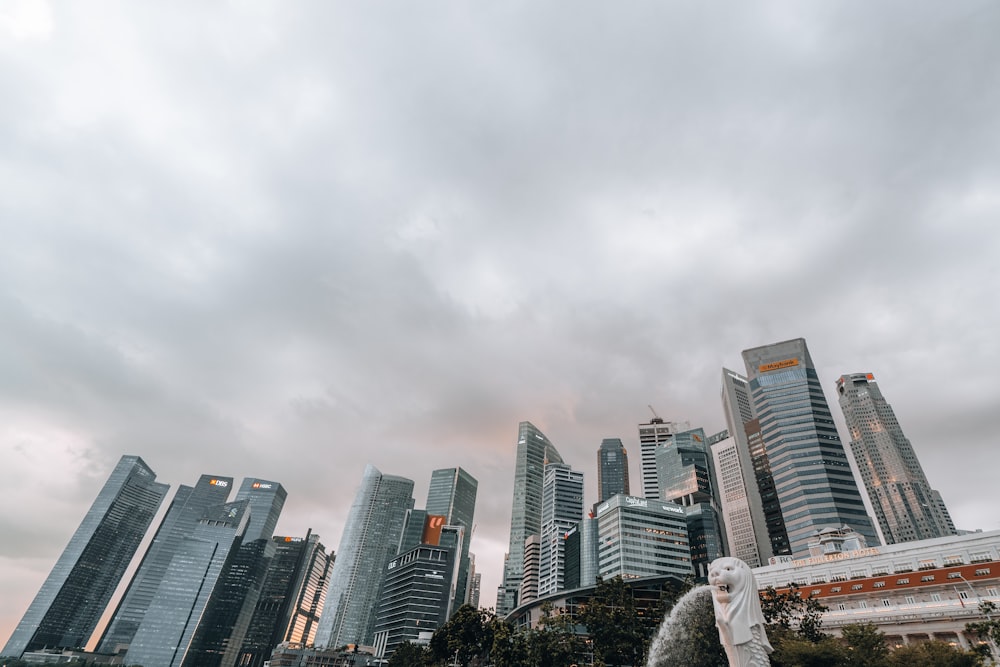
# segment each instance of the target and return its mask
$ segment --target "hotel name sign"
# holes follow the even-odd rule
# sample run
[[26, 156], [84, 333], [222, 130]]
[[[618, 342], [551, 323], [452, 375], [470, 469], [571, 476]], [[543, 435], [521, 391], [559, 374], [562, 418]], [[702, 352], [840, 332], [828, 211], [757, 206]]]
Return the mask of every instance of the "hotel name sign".
[[842, 552], [838, 552], [826, 555], [794, 560], [788, 557], [776, 557], [768, 560], [775, 561], [770, 564], [790, 564], [795, 567], [816, 565], [826, 563], [856, 558], [862, 557], [879, 555], [881, 553], [879, 547], [868, 547], [866, 548]]

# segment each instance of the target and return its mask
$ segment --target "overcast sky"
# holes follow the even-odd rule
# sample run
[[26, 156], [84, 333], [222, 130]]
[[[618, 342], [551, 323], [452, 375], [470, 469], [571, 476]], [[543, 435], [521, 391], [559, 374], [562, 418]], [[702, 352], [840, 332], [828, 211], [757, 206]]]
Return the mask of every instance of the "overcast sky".
[[482, 604], [493, 606], [507, 546], [517, 422], [531, 420], [587, 478], [588, 503], [596, 499], [596, 451], [603, 437], [622, 437], [632, 456], [633, 489], [639, 491], [637, 425], [657, 413], [714, 432], [725, 427], [719, 399], [721, 367], [742, 370], [741, 349], [805, 336], [830, 400], [839, 374], [872, 371], [960, 528], [1000, 529], [996, 512], [1000, 216], [1000, 6], [992, 2], [684, 3], [194, 2], [149, 3], [4, 0], [0, 5], [0, 468], [0, 642], [7, 638], [121, 454], [140, 454], [166, 483], [193, 484], [200, 473], [271, 478], [289, 489], [279, 534], [316, 532], [334, 549], [365, 464], [414, 479], [421, 508], [432, 469], [462, 465], [480, 481], [473, 550], [483, 577]]

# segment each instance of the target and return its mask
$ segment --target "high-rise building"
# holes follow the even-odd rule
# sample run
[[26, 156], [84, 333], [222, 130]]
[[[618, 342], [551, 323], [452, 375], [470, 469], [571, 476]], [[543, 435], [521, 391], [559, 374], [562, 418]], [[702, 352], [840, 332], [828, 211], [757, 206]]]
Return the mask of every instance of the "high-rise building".
[[526, 539], [524, 547], [523, 571], [519, 594], [519, 605], [539, 598], [539, 580], [541, 569], [541, 537], [535, 533]]
[[545, 463], [563, 463], [560, 454], [544, 434], [530, 422], [521, 422], [519, 426], [516, 458], [509, 547], [505, 560], [503, 579], [497, 595], [497, 614], [502, 616], [513, 610], [518, 604], [518, 594], [524, 567], [524, 544], [529, 535], [541, 534], [542, 489]]
[[657, 471], [660, 487], [660, 498], [683, 506], [687, 519], [687, 529], [694, 576], [706, 579], [710, 562], [725, 554], [725, 548], [718, 501], [716, 497], [716, 482], [707, 439], [702, 428], [674, 432], [671, 439], [658, 447], [656, 453]]
[[[789, 554], [788, 540], [763, 447], [757, 446], [751, 453], [750, 436], [759, 432], [751, 400], [748, 379], [739, 373], [723, 368], [721, 397], [727, 425], [728, 438], [711, 445], [719, 487], [718, 491], [731, 554], [754, 566], [765, 565], [774, 554]], [[762, 490], [768, 490], [768, 511], [765, 512]], [[755, 446], [760, 444], [760, 437], [755, 437]]]
[[458, 554], [454, 547], [439, 545], [421, 544], [415, 548], [394, 558], [389, 562], [382, 594], [380, 598], [374, 642], [377, 656], [388, 657], [404, 642], [416, 640], [422, 631], [434, 631], [447, 621], [451, 591], [450, 583], [457, 579], [457, 574], [454, 570]]
[[269, 658], [274, 647], [284, 642], [306, 645], [312, 645], [326, 595], [331, 558], [317, 536], [310, 532], [304, 537], [277, 536], [272, 538], [275, 547], [250, 625], [244, 637], [237, 664], [241, 667], [261, 667]]
[[564, 463], [548, 463], [545, 467], [543, 483], [539, 567], [538, 596], [543, 597], [564, 589], [564, 539], [566, 532], [578, 524], [583, 519], [583, 501], [584, 477], [582, 472], [572, 470], [570, 466]]
[[805, 341], [801, 338], [744, 350], [742, 354], [745, 363], [757, 430], [753, 430], [753, 422], [747, 426], [751, 454], [757, 446], [763, 447], [792, 556], [807, 555], [809, 541], [816, 531], [831, 527], [849, 526], [864, 536], [871, 547], [880, 543], [866, 510]]
[[463, 604], [468, 602], [469, 578], [469, 551], [474, 520], [478, 481], [462, 468], [449, 468], [432, 471], [426, 506], [426, 510], [429, 514], [445, 516], [447, 525], [464, 527], [465, 533], [462, 552], [459, 556], [456, 598], [453, 602], [452, 609], [456, 610]]
[[850, 434], [850, 446], [886, 544], [891, 544], [954, 535], [956, 531], [939, 493], [931, 488], [909, 440], [905, 437], [892, 409], [883, 396], [871, 373], [857, 373], [839, 377], [836, 384], [839, 400]]
[[250, 521], [244, 539], [244, 543], [260, 539], [270, 540], [287, 497], [287, 492], [280, 483], [256, 478], [245, 478], [242, 483], [236, 496], [235, 500], [248, 500], [250, 505]]
[[605, 579], [620, 576], [624, 578], [654, 577], [672, 574], [683, 578], [688, 576], [692, 570], [685, 512], [681, 506], [668, 502], [622, 495], [617, 495], [597, 507], [598, 549], [598, 575]]
[[214, 506], [207, 509], [192, 534], [183, 538], [170, 562], [157, 591], [132, 639], [125, 657], [126, 664], [153, 665], [160, 667], [181, 667], [186, 661], [196, 633], [219, 582], [238, 554], [249, 520], [249, 502], [244, 500]]
[[476, 571], [475, 564], [475, 554], [470, 554], [470, 560], [469, 579], [470, 583], [469, 588], [470, 590], [468, 604], [478, 609], [480, 604], [481, 584], [481, 579], [482, 575]]
[[612, 496], [621, 493], [630, 495], [628, 460], [627, 452], [621, 440], [617, 438], [607, 438], [602, 441], [598, 451], [598, 502], [603, 502]]
[[380, 591], [388, 564], [397, 554], [407, 510], [413, 508], [413, 480], [384, 474], [369, 464], [365, 469], [360, 488], [351, 507], [331, 574], [328, 596], [315, 639], [316, 646], [335, 647], [347, 644], [370, 644], [373, 636]]
[[123, 456], [114, 469], [0, 654], [19, 658], [24, 652], [44, 648], [83, 648], [94, 630], [169, 488], [167, 484], [155, 483], [155, 474], [139, 456]]
[[564, 537], [565, 545], [565, 565], [564, 582], [566, 590], [594, 586], [598, 574], [597, 521], [592, 513], [582, 519], [578, 524], [566, 532]]
[[640, 448], [643, 496], [650, 499], [660, 499], [660, 486], [657, 476], [656, 453], [658, 447], [670, 440], [675, 432], [685, 431], [691, 427], [688, 423], [681, 423], [665, 422], [661, 417], [654, 417], [650, 422], [638, 425]]
[[185, 538], [190, 536], [209, 507], [225, 503], [233, 487], [233, 478], [203, 474], [194, 487], [181, 485], [176, 492], [151, 544], [145, 554], [98, 645], [98, 650], [103, 653], [115, 653], [128, 647], [159, 587], [177, 548]]

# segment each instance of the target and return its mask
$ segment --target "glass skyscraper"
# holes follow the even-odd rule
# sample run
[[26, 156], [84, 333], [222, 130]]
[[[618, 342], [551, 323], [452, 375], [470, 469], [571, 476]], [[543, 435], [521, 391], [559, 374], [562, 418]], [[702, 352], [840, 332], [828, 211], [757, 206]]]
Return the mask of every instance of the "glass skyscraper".
[[850, 434], [850, 446], [885, 541], [889, 544], [947, 536], [956, 534], [951, 518], [939, 493], [931, 488], [909, 440], [905, 437], [892, 409], [883, 396], [871, 372], [840, 376], [836, 384], [839, 400]]
[[563, 459], [549, 440], [539, 429], [529, 422], [520, 422], [518, 430], [509, 548], [506, 558], [502, 583], [498, 590], [496, 612], [502, 617], [517, 607], [519, 589], [524, 570], [524, 551], [526, 539], [531, 535], [539, 535], [541, 531], [542, 490], [545, 463], [562, 463]]
[[461, 467], [433, 470], [426, 503], [426, 514], [444, 516], [448, 525], [465, 527], [462, 551], [459, 557], [456, 590], [456, 596], [452, 603], [453, 612], [468, 601], [469, 589], [469, 552], [477, 497], [478, 481]]
[[809, 554], [808, 543], [818, 530], [848, 526], [863, 535], [871, 547], [879, 543], [874, 527], [868, 515], [805, 342], [802, 338], [745, 350], [742, 354], [745, 363], [757, 430], [748, 425], [748, 439], [752, 453], [755, 447], [762, 448], [789, 543], [788, 549], [794, 557]]
[[209, 507], [225, 503], [233, 487], [233, 479], [228, 477], [202, 475], [194, 487], [182, 485], [177, 490], [149, 548], [146, 552], [99, 643], [98, 650], [104, 653], [113, 653], [128, 647], [154, 597], [173, 556], [184, 538], [190, 536]]
[[250, 512], [250, 521], [244, 538], [244, 542], [260, 539], [270, 540], [273, 536], [276, 525], [286, 499], [287, 493], [280, 483], [256, 478], [245, 478], [241, 484], [235, 500], [249, 500]]
[[397, 554], [407, 510], [413, 508], [413, 481], [402, 477], [384, 475], [372, 465], [367, 465], [360, 488], [351, 507], [332, 570], [327, 600], [315, 640], [317, 646], [336, 647], [350, 643], [370, 644], [373, 638], [379, 595], [388, 564]]
[[538, 596], [543, 597], [563, 589], [565, 574], [565, 546], [564, 537], [566, 532], [578, 524], [583, 518], [583, 502], [584, 476], [582, 472], [572, 470], [570, 466], [564, 463], [549, 463], [545, 467], [542, 495], [542, 505], [539, 562]]
[[627, 452], [620, 438], [605, 438], [598, 449], [598, 502], [602, 502], [619, 493], [630, 494], [628, 459]]
[[88, 641], [170, 486], [155, 482], [155, 474], [139, 456], [123, 456], [113, 471], [2, 651], [3, 656], [20, 657], [24, 652], [44, 648], [83, 648]]
[[238, 552], [249, 521], [249, 501], [237, 501], [209, 507], [190, 536], [186, 536], [178, 546], [154, 598], [132, 640], [125, 657], [125, 664], [152, 665], [159, 667], [179, 667], [185, 662], [196, 632], [217, 585]]

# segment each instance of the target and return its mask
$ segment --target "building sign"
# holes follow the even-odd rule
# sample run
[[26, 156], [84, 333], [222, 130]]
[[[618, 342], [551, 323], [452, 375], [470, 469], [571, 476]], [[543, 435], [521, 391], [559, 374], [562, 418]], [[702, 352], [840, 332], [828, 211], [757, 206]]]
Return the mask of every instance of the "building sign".
[[260, 482], [256, 482], [252, 484], [252, 488], [257, 489], [272, 489], [274, 484], [268, 483]]
[[218, 479], [211, 479], [209, 483], [215, 486], [224, 487], [222, 488], [228, 487], [228, 482], [224, 480]]
[[648, 501], [644, 499], [630, 496], [625, 496], [625, 503], [631, 506], [644, 507], [648, 507]]
[[440, 539], [443, 527], [446, 521], [446, 517], [441, 515], [427, 515], [421, 540], [423, 544], [440, 545]]
[[792, 563], [795, 567], [814, 565], [830, 562], [855, 558], [878, 555], [881, 551], [876, 546], [844, 552], [838, 552], [827, 555], [794, 560]]
[[795, 358], [767, 363], [759, 366], [759, 373], [767, 372], [795, 366], [799, 365], [799, 360]]

